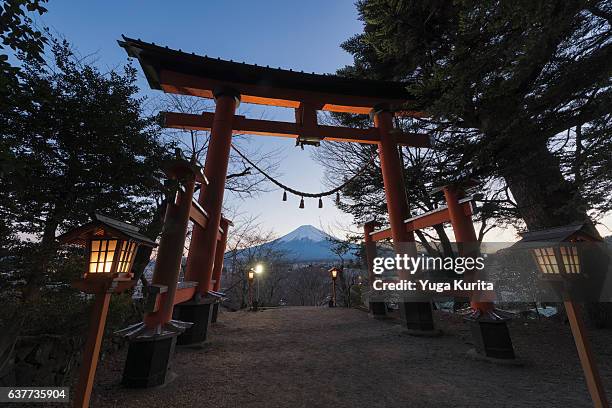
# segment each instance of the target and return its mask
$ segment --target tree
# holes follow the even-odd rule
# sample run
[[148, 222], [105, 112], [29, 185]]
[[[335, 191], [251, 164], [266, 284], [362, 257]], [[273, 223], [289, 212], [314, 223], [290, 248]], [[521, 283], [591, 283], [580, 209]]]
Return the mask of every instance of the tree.
[[488, 178], [502, 197], [489, 203], [517, 216], [531, 230], [590, 220], [595, 222], [612, 209], [612, 145], [609, 138], [612, 113], [612, 3], [605, 1], [527, 1], [503, 2], [467, 0], [449, 3], [436, 0], [420, 1], [364, 0], [357, 3], [365, 31], [344, 43], [343, 47], [354, 55], [354, 65], [341, 70], [343, 75], [401, 80], [406, 82], [415, 99], [408, 109], [425, 111], [427, 117], [414, 119], [415, 126], [434, 135], [435, 145], [447, 157], [459, 159], [450, 166], [459, 174]]
[[279, 287], [285, 277], [283, 267], [285, 263], [285, 254], [270, 243], [274, 237], [272, 232], [262, 228], [255, 217], [249, 216], [245, 217], [235, 216], [234, 221], [234, 226], [229, 233], [225, 257], [222, 281], [224, 290], [228, 292], [230, 299], [234, 300], [237, 307], [243, 308], [247, 306], [248, 287], [247, 272], [258, 263], [265, 265], [263, 275], [255, 278], [263, 280], [259, 283], [260, 291], [260, 296], [265, 305], [275, 301], [279, 294]]
[[47, 11], [42, 5], [47, 0], [5, 0], [0, 7], [0, 49], [3, 53], [0, 56], [0, 97], [6, 97], [11, 88], [18, 86], [18, 77], [19, 69], [11, 65], [9, 61], [8, 54], [4, 54], [7, 46], [13, 53], [42, 62], [42, 55], [46, 39], [43, 33], [34, 27], [32, 20], [29, 14], [37, 13], [41, 15]]
[[105, 74], [92, 65], [76, 59], [66, 42], [53, 41], [52, 61], [46, 65], [35, 59], [24, 59], [21, 88], [12, 105], [1, 109], [0, 116], [4, 154], [11, 157], [1, 180], [6, 201], [0, 201], [2, 219], [13, 227], [17, 234], [33, 238], [36, 243], [30, 266], [22, 271], [27, 282], [24, 296], [32, 297], [50, 276], [49, 264], [57, 252], [55, 234], [88, 221], [91, 212], [102, 212], [141, 226], [147, 226], [162, 198], [160, 164], [167, 156], [168, 146], [162, 142], [155, 118], [142, 116], [142, 99], [137, 97], [136, 70], [128, 65], [123, 72], [111, 71]]
[[287, 280], [286, 289], [288, 304], [302, 306], [322, 306], [331, 296], [331, 280], [326, 267], [314, 265], [303, 265], [286, 272], [289, 274]]
[[[18, 78], [19, 68], [11, 65], [9, 61], [9, 51], [16, 55], [26, 56], [31, 59], [42, 61], [41, 56], [46, 39], [40, 31], [34, 28], [29, 14], [34, 13], [42, 14], [47, 11], [42, 5], [46, 0], [6, 0], [0, 7], [0, 49], [2, 53], [0, 57], [0, 104], [4, 106], [11, 106], [11, 97], [15, 94], [19, 84]], [[0, 215], [0, 262], [5, 265], [9, 264], [14, 265], [15, 258], [11, 259], [8, 255], [13, 252], [18, 241], [14, 228], [4, 215]], [[14, 163], [4, 140], [0, 138], [0, 178], [9, 171], [9, 165]], [[0, 209], [8, 207], [12, 204], [4, 194], [0, 199]]]
[[354, 65], [341, 70], [344, 75], [407, 81], [417, 103], [410, 108], [426, 111], [429, 118], [416, 120], [422, 128], [436, 134], [438, 148], [444, 148], [447, 155], [461, 158], [455, 168], [459, 173], [496, 178], [509, 189], [517, 211], [529, 229], [552, 227], [599, 216], [612, 208], [612, 158], [610, 141], [612, 49], [612, 5], [605, 1], [533, 1], [502, 2], [469, 0], [449, 3], [436, 0], [423, 1], [365, 0], [357, 3], [365, 31], [344, 43], [343, 48], [354, 55]]

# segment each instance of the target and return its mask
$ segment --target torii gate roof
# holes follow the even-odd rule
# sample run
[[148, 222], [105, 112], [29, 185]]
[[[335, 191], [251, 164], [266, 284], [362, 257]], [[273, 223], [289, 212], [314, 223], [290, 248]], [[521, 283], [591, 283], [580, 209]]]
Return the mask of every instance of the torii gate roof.
[[376, 105], [385, 103], [395, 107], [405, 106], [412, 98], [406, 89], [406, 83], [348, 78], [339, 76], [300, 72], [236, 62], [192, 54], [130, 38], [124, 36], [119, 45], [125, 49], [129, 56], [138, 59], [151, 88], [163, 90], [169, 93], [184, 94], [212, 98], [213, 90], [221, 86], [230, 86], [241, 93], [243, 102], [292, 108], [298, 108], [301, 102], [312, 104], [318, 109], [339, 112], [366, 114]]

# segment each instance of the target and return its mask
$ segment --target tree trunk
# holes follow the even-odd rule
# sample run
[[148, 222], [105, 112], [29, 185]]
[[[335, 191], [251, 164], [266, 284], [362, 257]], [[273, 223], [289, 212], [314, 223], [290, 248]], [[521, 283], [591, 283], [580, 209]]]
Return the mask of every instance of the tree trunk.
[[433, 227], [437, 234], [440, 239], [440, 243], [441, 243], [444, 256], [449, 257], [454, 256], [453, 248], [446, 232], [443, 225], [440, 224]]
[[535, 137], [527, 140], [523, 137], [513, 143], [521, 143], [523, 148], [529, 146], [530, 151], [526, 154], [520, 154], [513, 149], [509, 151], [501, 151], [497, 162], [500, 168], [500, 172], [506, 181], [513, 196], [518, 206], [518, 210], [528, 229], [532, 230], [555, 227], [588, 220], [584, 203], [573, 184], [564, 179], [560, 169], [560, 164], [557, 158], [548, 150], [545, 140]]
[[49, 264], [57, 252], [57, 245], [55, 240], [55, 236], [59, 223], [57, 212], [54, 210], [47, 218], [44, 226], [43, 235], [39, 246], [35, 256], [32, 256], [33, 264], [29, 266], [26, 280], [26, 284], [22, 292], [22, 301], [27, 302], [37, 299], [40, 295], [41, 286], [44, 282], [44, 278], [48, 270]]
[[[548, 149], [544, 140], [537, 137], [526, 140], [524, 136], [514, 142], [513, 146], [519, 144], [530, 147], [530, 151], [526, 154], [513, 154], [506, 152], [500, 160], [496, 160], [518, 206], [518, 210], [528, 229], [533, 230], [563, 226], [571, 223], [588, 221], [587, 208], [578, 190], [576, 184], [566, 180], [562, 175], [559, 161]], [[600, 303], [590, 302], [585, 305], [586, 314], [590, 324], [600, 329], [610, 324], [607, 317], [612, 315], [612, 303]], [[588, 223], [589, 232], [596, 237], [601, 238], [595, 227]]]

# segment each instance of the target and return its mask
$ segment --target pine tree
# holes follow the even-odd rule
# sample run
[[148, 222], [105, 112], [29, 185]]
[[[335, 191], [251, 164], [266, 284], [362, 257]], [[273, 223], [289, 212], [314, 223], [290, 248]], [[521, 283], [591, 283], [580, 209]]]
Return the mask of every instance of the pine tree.
[[612, 145], [610, 138], [612, 99], [612, 3], [605, 1], [524, 1], [504, 2], [467, 0], [455, 2], [438, 1], [364, 0], [357, 3], [359, 12], [365, 24], [363, 33], [348, 40], [342, 47], [354, 55], [354, 65], [341, 70], [345, 75], [406, 81], [415, 98], [410, 108], [426, 111], [429, 117], [422, 121], [423, 128], [436, 134], [439, 149], [451, 156], [461, 157], [457, 170], [477, 176], [496, 177], [508, 187], [515, 201], [518, 213], [529, 229], [547, 228], [601, 216], [612, 208]]
[[137, 96], [136, 70], [128, 65], [123, 72], [112, 71], [103, 73], [93, 66], [76, 59], [66, 42], [54, 42], [52, 49], [53, 63], [45, 64], [35, 59], [25, 59], [21, 76], [21, 90], [11, 96], [11, 104], [0, 109], [0, 126], [2, 133], [3, 171], [1, 175], [3, 198], [0, 202], [0, 212], [3, 224], [12, 226], [14, 234], [32, 239], [37, 242], [29, 258], [30, 264], [21, 271], [27, 281], [26, 296], [32, 296], [54, 273], [49, 267], [57, 250], [55, 236], [63, 231], [88, 221], [90, 213], [101, 212], [138, 225], [146, 225], [153, 216], [161, 196], [160, 163], [166, 156], [167, 146], [162, 142], [155, 118], [143, 116], [142, 99]]

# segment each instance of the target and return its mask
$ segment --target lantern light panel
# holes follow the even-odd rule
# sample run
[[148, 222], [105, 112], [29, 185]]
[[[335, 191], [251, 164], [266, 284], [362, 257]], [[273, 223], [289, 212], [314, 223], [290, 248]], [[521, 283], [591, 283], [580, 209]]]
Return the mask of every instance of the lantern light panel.
[[117, 272], [120, 273], [126, 273], [130, 272], [132, 263], [133, 263], [135, 252], [136, 254], [137, 243], [132, 241], [123, 241], [122, 244], [121, 250], [119, 254], [119, 258]]
[[[91, 246], [88, 273], [129, 273], [132, 265], [138, 244], [134, 241], [110, 239], [91, 239]], [[116, 261], [117, 266], [115, 270], [113, 267], [114, 261]], [[115, 260], [116, 255], [118, 258]]]
[[105, 239], [95, 239], [91, 241], [91, 247], [89, 269], [89, 273], [109, 273], [112, 271], [112, 267], [117, 240]]
[[534, 249], [534, 256], [539, 269], [544, 274], [551, 274], [558, 275], [562, 273], [569, 274], [581, 274], [580, 261], [577, 247], [573, 245], [563, 245], [558, 248], [558, 250], [552, 247], [538, 248]]
[[560, 251], [565, 269], [565, 272], [569, 274], [580, 274], [580, 261], [578, 253], [578, 248], [575, 246], [560, 246]]
[[560, 272], [559, 266], [557, 263], [556, 257], [554, 252], [554, 248], [549, 247], [547, 248], [535, 248], [534, 252], [537, 264], [541, 272], [545, 274], [559, 274]]

